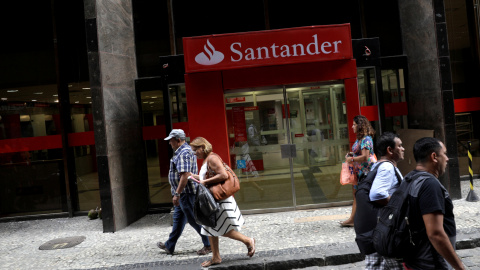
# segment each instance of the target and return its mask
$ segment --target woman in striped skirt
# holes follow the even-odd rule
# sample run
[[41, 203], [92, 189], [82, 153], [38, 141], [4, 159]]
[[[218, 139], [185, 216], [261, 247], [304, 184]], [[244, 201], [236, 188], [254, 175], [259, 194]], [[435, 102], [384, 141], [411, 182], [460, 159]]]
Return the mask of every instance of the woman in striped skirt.
[[[218, 237], [222, 236], [237, 240], [245, 244], [248, 251], [247, 256], [252, 257], [255, 252], [255, 239], [246, 236], [240, 233], [241, 226], [244, 224], [244, 220], [233, 196], [229, 196], [227, 199], [218, 201], [220, 208], [216, 214], [217, 224], [215, 228], [202, 226], [201, 233], [208, 236], [211, 244], [212, 252], [212, 258], [202, 263], [202, 267], [207, 267], [211, 265], [220, 264], [222, 260], [220, 254]], [[205, 138], [198, 137], [189, 143], [191, 147], [198, 159], [203, 159], [204, 161], [199, 173], [199, 175], [191, 175], [195, 178], [203, 185], [209, 185], [224, 181], [229, 177], [224, 167], [223, 162], [219, 156], [212, 152], [212, 146]], [[207, 171], [211, 171], [208, 174], [212, 177], [207, 177]]]

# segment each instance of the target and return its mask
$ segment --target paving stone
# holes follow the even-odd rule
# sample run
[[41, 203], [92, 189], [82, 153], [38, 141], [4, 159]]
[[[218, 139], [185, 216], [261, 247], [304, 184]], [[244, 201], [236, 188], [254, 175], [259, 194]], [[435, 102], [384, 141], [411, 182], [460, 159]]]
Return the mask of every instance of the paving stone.
[[[202, 247], [200, 237], [188, 224], [177, 244], [175, 255], [168, 255], [156, 246], [157, 241], [165, 241], [170, 233], [169, 214], [154, 214], [146, 216], [124, 229], [114, 233], [104, 233], [101, 219], [91, 220], [85, 217], [64, 218], [0, 223], [0, 269], [19, 269], [23, 270], [34, 269], [102, 269], [106, 270], [145, 269], [200, 269], [199, 264], [212, 256], [198, 256], [195, 251]], [[319, 269], [363, 269], [363, 258], [359, 253], [354, 241], [355, 235], [353, 228], [341, 228], [337, 223], [350, 213], [351, 207], [347, 206], [301, 211], [246, 215], [246, 223], [241, 232], [257, 240], [257, 252], [253, 258], [246, 257], [247, 249], [242, 243], [225, 238], [220, 238], [220, 246], [223, 262], [217, 269], [245, 269], [249, 267], [263, 269], [267, 267], [315, 267], [311, 262], [315, 262], [321, 265]], [[457, 248], [477, 252], [480, 241], [480, 202], [469, 202], [462, 199], [454, 201], [454, 210], [457, 226]], [[85, 241], [71, 248], [54, 250], [38, 250], [41, 245], [54, 239], [85, 235]], [[480, 264], [480, 249], [476, 256], [468, 256], [459, 250], [459, 254], [467, 260], [472, 270]], [[469, 181], [462, 181], [462, 192], [465, 198], [469, 188]], [[480, 190], [479, 181], [475, 181], [475, 190]], [[298, 265], [292, 264], [296, 260], [304, 264]], [[336, 268], [347, 264], [349, 268]]]

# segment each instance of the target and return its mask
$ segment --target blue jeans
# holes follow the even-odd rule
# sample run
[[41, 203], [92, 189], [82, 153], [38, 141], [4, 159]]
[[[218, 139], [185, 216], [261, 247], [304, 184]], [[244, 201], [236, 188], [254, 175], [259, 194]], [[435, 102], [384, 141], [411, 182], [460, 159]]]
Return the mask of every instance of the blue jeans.
[[202, 240], [204, 246], [211, 247], [207, 236], [201, 234], [201, 226], [195, 222], [193, 208], [194, 210], [195, 194], [184, 193], [180, 195], [179, 203], [180, 205], [174, 207], [173, 222], [173, 227], [168, 239], [165, 243], [166, 248], [172, 253], [174, 252], [177, 241], [181, 235], [183, 231], [187, 221], [197, 232], [201, 236]]

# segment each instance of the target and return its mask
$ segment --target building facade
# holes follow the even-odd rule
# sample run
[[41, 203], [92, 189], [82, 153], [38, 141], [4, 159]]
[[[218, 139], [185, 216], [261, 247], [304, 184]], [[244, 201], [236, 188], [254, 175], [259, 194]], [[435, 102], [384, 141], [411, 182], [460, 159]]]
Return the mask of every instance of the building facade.
[[[374, 1], [352, 0], [335, 3], [268, 1], [215, 2], [210, 5], [180, 0], [151, 1], [135, 0], [125, 2], [98, 0], [73, 1], [69, 4], [54, 0], [42, 0], [25, 10], [20, 4], [8, 3], [1, 27], [9, 41], [2, 44], [0, 92], [0, 161], [0, 220], [80, 215], [97, 207], [102, 208], [104, 231], [109, 232], [124, 228], [150, 211], [169, 209], [172, 202], [167, 178], [171, 149], [163, 139], [172, 128], [183, 128], [189, 137], [204, 136], [213, 143], [214, 150], [234, 168], [242, 183], [242, 189], [235, 197], [245, 212], [280, 211], [340, 205], [351, 202], [351, 188], [339, 184], [339, 167], [354, 138], [350, 128], [353, 115], [362, 114], [368, 117], [377, 132], [396, 131], [409, 146], [420, 136], [435, 136], [446, 143], [450, 159], [447, 173], [441, 180], [455, 199], [460, 197], [460, 176], [468, 174], [466, 152], [469, 141], [474, 161], [479, 158], [480, 127], [472, 125], [480, 116], [479, 87], [476, 77], [479, 73], [478, 1], [443, 0], [426, 3], [419, 1]], [[223, 67], [206, 70], [197, 69], [188, 63], [202, 52], [208, 61], [226, 43], [235, 45], [229, 58], [238, 62], [263, 58], [261, 64]], [[324, 39], [343, 31], [321, 32], [348, 26], [348, 42], [336, 43]], [[347, 53], [342, 59], [317, 58], [320, 54], [330, 55], [338, 44], [346, 45]], [[407, 147], [406, 160], [400, 165], [404, 174], [415, 164]], [[303, 31], [321, 31], [306, 36], [302, 49], [293, 39], [302, 36]], [[303, 59], [275, 62], [274, 56], [300, 55]], [[256, 37], [248, 44], [233, 39], [246, 40], [252, 36]], [[200, 51], [189, 43], [201, 41]], [[235, 41], [223, 41], [227, 37]]]

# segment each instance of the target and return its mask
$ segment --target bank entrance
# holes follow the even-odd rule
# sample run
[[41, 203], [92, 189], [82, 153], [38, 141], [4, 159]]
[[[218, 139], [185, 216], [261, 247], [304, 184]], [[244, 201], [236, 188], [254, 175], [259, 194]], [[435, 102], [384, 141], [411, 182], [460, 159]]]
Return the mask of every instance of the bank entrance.
[[338, 180], [339, 165], [349, 147], [344, 85], [342, 81], [332, 81], [291, 85], [285, 85], [225, 91], [227, 124], [230, 148], [230, 159], [242, 183], [242, 188], [236, 196], [236, 200], [242, 203], [243, 209], [295, 207], [350, 200], [352, 191], [341, 187]]

